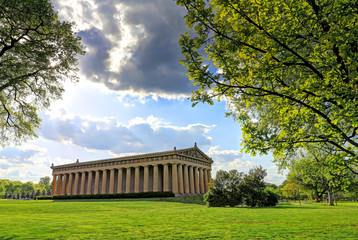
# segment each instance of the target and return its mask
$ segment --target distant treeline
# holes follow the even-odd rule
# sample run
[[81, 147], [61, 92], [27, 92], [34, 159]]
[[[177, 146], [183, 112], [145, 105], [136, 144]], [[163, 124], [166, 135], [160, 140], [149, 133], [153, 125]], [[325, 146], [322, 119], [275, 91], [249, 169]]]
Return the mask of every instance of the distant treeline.
[[47, 195], [51, 195], [51, 182], [50, 177], [44, 177], [40, 179], [39, 183], [35, 184], [35, 183], [28, 181], [30, 182], [23, 183], [19, 181], [13, 181], [4, 179], [0, 179], [0, 198], [8, 198], [17, 199], [32, 198], [32, 199], [36, 196]]

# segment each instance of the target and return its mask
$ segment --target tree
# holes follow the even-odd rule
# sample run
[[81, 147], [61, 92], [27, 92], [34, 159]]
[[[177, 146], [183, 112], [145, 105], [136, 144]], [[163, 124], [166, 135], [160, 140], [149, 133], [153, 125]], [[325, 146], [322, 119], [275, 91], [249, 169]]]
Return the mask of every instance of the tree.
[[34, 189], [34, 184], [31, 182], [27, 182], [23, 184], [22, 183], [21, 189], [26, 192], [30, 192], [34, 190], [35, 188]]
[[258, 167], [255, 167], [249, 170], [248, 174], [245, 174], [245, 175], [242, 182], [240, 186], [240, 189], [244, 196], [244, 201], [246, 205], [251, 207], [260, 206], [265, 206], [266, 195], [265, 192], [266, 185], [264, 181], [264, 177], [268, 175], [267, 174], [266, 170], [262, 168], [262, 166]]
[[47, 176], [45, 177], [40, 178], [39, 184], [46, 185], [44, 186], [49, 186], [51, 182], [51, 178]]
[[76, 73], [78, 62], [76, 58], [78, 54], [84, 54], [79, 37], [72, 31], [72, 23], [59, 21], [57, 14], [54, 10], [50, 0], [0, 0], [0, 76], [1, 80], [0, 89], [0, 134], [1, 144], [5, 145], [11, 142], [19, 142], [36, 136], [35, 131], [40, 125], [40, 119], [36, 111], [48, 108], [51, 101], [60, 98], [64, 90], [63, 84], [66, 79], [77, 81]]
[[350, 185], [354, 184], [356, 177], [353, 173], [339, 164], [338, 165], [332, 160], [339, 159], [338, 153], [331, 151], [326, 151], [328, 147], [323, 147], [317, 144], [316, 145], [308, 147], [310, 151], [304, 150], [297, 151], [295, 155], [291, 155], [288, 164], [288, 169], [290, 170], [289, 179], [294, 179], [299, 184], [303, 186], [307, 189], [314, 190], [315, 192], [317, 202], [320, 200], [323, 194], [327, 194], [329, 205], [333, 207], [333, 193], [347, 189]]
[[191, 99], [196, 104], [200, 102], [214, 103], [213, 99], [226, 99], [231, 109], [230, 114], [242, 124], [243, 146], [246, 152], [265, 154], [272, 152], [276, 161], [282, 160], [286, 154], [310, 144], [321, 143], [339, 153], [341, 157], [332, 160], [358, 175], [358, 44], [356, 38], [358, 30], [357, 20], [358, 16], [356, 1], [326, 1], [304, 0], [291, 1], [235, 0], [177, 0], [177, 4], [185, 7], [188, 12], [185, 17], [187, 25], [195, 30], [196, 35], [191, 37], [187, 32], [179, 41], [185, 60], [181, 61], [188, 69], [187, 74], [197, 88], [193, 93]]
[[210, 187], [208, 192], [204, 196], [204, 200], [209, 207], [220, 207], [229, 206], [233, 207], [242, 203], [242, 194], [239, 189], [240, 183], [243, 177], [243, 173], [241, 173], [236, 170], [231, 170], [227, 172], [223, 170], [219, 170], [216, 174], [215, 180], [213, 179]]
[[263, 180], [266, 175], [266, 170], [261, 167], [255, 167], [249, 170], [248, 174], [245, 174], [236, 170], [231, 170], [227, 172], [223, 170], [219, 170], [216, 175], [215, 180], [214, 178], [208, 191], [204, 196], [204, 200], [209, 207], [223, 207], [228, 206], [233, 207], [243, 203], [243, 200], [246, 205], [251, 207], [260, 206], [275, 206], [278, 202], [278, 195], [269, 189], [273, 187], [266, 187], [266, 183]]

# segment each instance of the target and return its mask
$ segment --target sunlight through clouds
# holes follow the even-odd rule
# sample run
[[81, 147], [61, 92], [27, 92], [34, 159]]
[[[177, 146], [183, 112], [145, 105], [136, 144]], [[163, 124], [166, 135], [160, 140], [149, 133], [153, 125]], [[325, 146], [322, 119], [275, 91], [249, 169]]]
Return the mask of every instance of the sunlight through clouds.
[[[51, 176], [51, 162], [56, 165], [73, 163], [77, 160], [87, 161], [160, 151], [192, 147], [196, 141], [199, 148], [214, 159], [213, 176], [218, 169], [235, 169], [242, 171], [256, 165], [263, 165], [266, 169], [272, 165], [271, 156], [253, 157], [241, 153], [239, 147], [241, 140], [241, 132], [239, 124], [224, 116], [227, 106], [228, 98], [211, 106], [200, 104], [193, 108], [189, 99], [194, 88], [186, 75], [186, 68], [178, 62], [183, 58], [178, 42], [180, 35], [188, 30], [183, 19], [186, 12], [184, 8], [177, 6], [174, 1], [160, 0], [100, 0], [54, 0], [53, 3], [62, 21], [75, 22], [77, 31], [87, 52], [85, 56], [79, 57], [79, 83], [65, 82], [65, 92], [61, 100], [52, 103], [49, 111], [39, 113], [42, 120], [41, 129], [36, 132], [40, 137], [20, 146], [10, 146], [0, 150], [0, 177], [15, 180], [38, 182], [41, 177]], [[270, 168], [270, 173], [273, 181], [279, 181], [276, 175], [277, 169]]]

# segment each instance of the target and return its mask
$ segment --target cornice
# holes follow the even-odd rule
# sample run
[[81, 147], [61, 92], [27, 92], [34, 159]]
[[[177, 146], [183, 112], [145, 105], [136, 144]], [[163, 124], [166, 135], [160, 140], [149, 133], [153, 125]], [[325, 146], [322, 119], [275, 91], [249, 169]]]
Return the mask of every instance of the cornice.
[[[166, 160], [175, 159], [179, 159], [190, 162], [210, 166], [213, 162], [211, 158], [210, 158], [204, 153], [195, 145], [194, 147], [190, 148], [182, 149], [178, 150], [174, 149], [175, 150], [135, 155], [114, 158], [98, 160], [82, 162], [78, 162], [69, 164], [59, 165], [56, 166], [52, 165], [51, 168], [54, 171], [70, 170], [83, 169], [97, 167], [105, 167], [123, 165], [128, 164], [132, 164], [145, 163]], [[193, 150], [198, 151], [205, 159], [192, 156], [185, 154], [183, 154], [184, 152], [193, 151]]]

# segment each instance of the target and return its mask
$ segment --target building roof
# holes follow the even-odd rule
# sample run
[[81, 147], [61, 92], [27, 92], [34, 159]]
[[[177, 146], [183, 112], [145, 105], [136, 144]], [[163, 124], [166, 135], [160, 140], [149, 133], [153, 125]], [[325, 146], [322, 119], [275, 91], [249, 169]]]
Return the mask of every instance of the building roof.
[[143, 154], [133, 155], [122, 157], [113, 158], [98, 160], [87, 161], [83, 162], [79, 162], [79, 159], [74, 163], [54, 166], [53, 163], [51, 167], [53, 169], [65, 167], [78, 166], [90, 164], [100, 163], [113, 162], [119, 162], [129, 160], [146, 158], [157, 157], [175, 155], [184, 156], [199, 159], [208, 163], [213, 163], [213, 160], [209, 157], [202, 151], [198, 148], [196, 142], [194, 146], [195, 147], [190, 148], [182, 149], [177, 150], [175, 146], [173, 150], [169, 151], [158, 152]]

